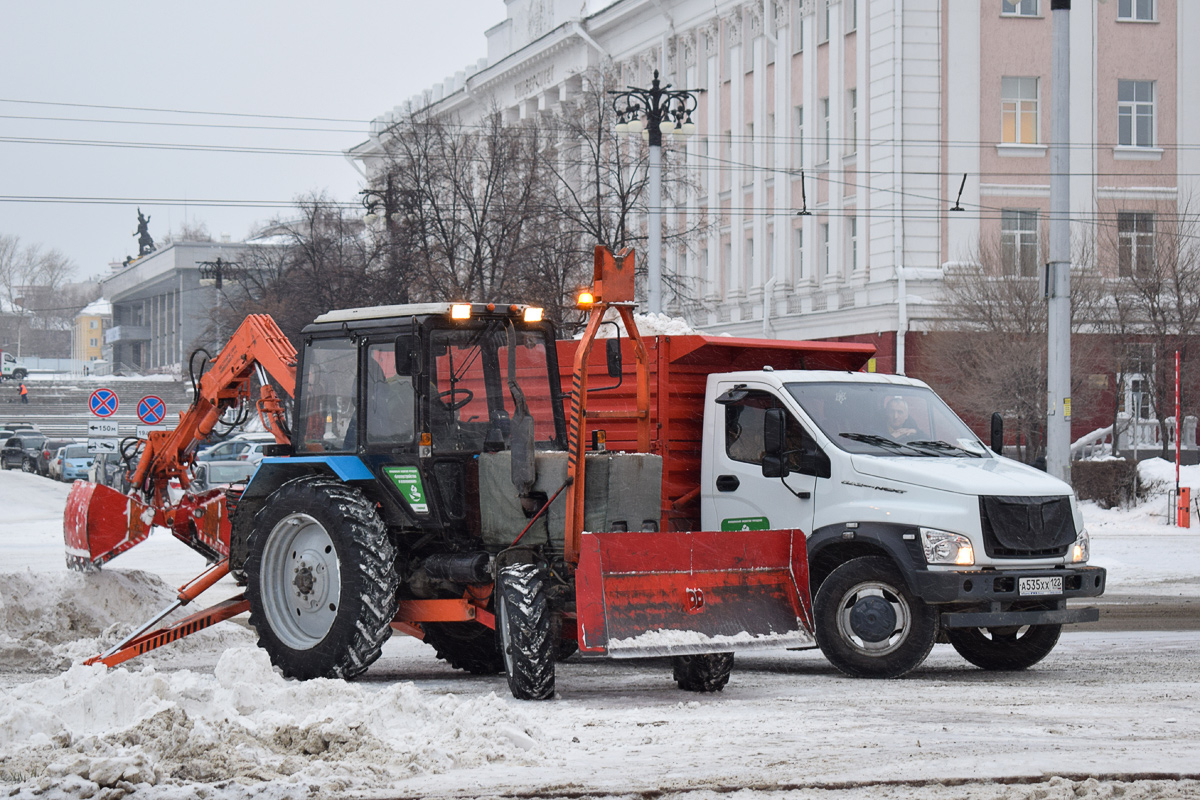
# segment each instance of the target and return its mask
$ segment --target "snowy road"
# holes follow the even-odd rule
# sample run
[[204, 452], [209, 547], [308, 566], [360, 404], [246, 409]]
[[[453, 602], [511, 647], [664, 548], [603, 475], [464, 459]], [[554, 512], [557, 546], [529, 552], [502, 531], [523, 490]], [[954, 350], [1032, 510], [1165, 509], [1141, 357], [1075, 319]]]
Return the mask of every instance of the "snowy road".
[[878, 682], [844, 679], [816, 652], [774, 652], [740, 656], [726, 691], [701, 697], [676, 690], [666, 662], [568, 662], [560, 665], [556, 701], [524, 704], [509, 698], [503, 679], [454, 673], [417, 640], [396, 636], [362, 681], [289, 683], [272, 672], [245, 625], [227, 623], [121, 669], [63, 668], [108, 642], [170, 594], [167, 585], [138, 570], [151, 570], [176, 585], [200, 570], [203, 561], [167, 536], [154, 536], [96, 577], [67, 574], [61, 566], [61, 507], [67, 488], [24, 474], [0, 473], [0, 565], [0, 749], [0, 796], [114, 797], [122, 787], [138, 798], [470, 797], [839, 798], [1019, 798], [1200, 797], [1200, 633], [1194, 625], [1200, 534], [1161, 527], [1148, 508], [1126, 512], [1088, 511], [1098, 565], [1109, 566], [1121, 603], [1143, 609], [1141, 598], [1156, 597], [1179, 611], [1179, 630], [1100, 631], [1083, 625], [1065, 633], [1059, 647], [1036, 668], [1017, 674], [984, 673], [967, 665], [946, 645], [937, 645], [926, 665], [903, 680]]

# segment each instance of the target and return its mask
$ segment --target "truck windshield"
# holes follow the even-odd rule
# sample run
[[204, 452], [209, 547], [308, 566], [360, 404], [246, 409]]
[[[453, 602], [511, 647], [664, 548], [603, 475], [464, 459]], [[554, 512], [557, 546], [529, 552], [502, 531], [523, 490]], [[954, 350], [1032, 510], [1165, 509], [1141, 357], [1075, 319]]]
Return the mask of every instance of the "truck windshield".
[[813, 421], [836, 446], [850, 453], [911, 457], [989, 457], [989, 452], [974, 434], [934, 392], [925, 387], [879, 383], [830, 382], [826, 383], [790, 383], [787, 389]]

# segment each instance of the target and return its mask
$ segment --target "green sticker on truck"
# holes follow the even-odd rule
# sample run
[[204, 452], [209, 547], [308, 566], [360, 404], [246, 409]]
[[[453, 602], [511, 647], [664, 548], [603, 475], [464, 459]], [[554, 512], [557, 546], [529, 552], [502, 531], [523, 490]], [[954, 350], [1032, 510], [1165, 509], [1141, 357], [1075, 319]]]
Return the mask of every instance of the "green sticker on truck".
[[768, 518], [764, 517], [748, 517], [746, 518], [730, 518], [722, 520], [721, 527], [722, 531], [770, 530], [770, 524]]
[[384, 467], [385, 474], [390, 478], [414, 513], [427, 514], [429, 510], [420, 473], [418, 467], [404, 466]]

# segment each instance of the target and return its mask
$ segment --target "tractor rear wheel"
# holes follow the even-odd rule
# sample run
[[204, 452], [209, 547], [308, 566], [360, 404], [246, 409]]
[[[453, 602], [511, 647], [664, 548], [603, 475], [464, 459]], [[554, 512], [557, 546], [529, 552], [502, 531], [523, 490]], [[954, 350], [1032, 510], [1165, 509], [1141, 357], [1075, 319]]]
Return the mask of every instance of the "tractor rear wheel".
[[706, 693], [721, 691], [728, 682], [734, 662], [734, 653], [718, 653], [672, 657], [674, 679], [681, 690]]
[[497, 583], [497, 624], [507, 680], [512, 695], [517, 699], [536, 700], [552, 699], [555, 689], [555, 663], [556, 643], [543, 572], [536, 564], [513, 564], [500, 570]]
[[495, 631], [477, 622], [452, 622], [448, 623], [424, 623], [424, 641], [434, 647], [437, 657], [445, 661], [453, 668], [480, 675], [493, 675], [503, 673], [505, 669], [504, 659]]
[[948, 633], [951, 645], [969, 663], [986, 670], [1023, 670], [1042, 660], [1058, 643], [1062, 625], [1052, 624], [1023, 627], [950, 629]]
[[320, 677], [351, 678], [365, 671], [380, 655], [382, 644], [389, 638], [396, 607], [397, 578], [394, 567], [395, 552], [383, 522], [359, 490], [323, 476], [299, 478], [284, 484], [269, 497], [255, 518], [246, 565], [250, 623], [259, 635], [259, 644], [285, 676], [303, 680]]

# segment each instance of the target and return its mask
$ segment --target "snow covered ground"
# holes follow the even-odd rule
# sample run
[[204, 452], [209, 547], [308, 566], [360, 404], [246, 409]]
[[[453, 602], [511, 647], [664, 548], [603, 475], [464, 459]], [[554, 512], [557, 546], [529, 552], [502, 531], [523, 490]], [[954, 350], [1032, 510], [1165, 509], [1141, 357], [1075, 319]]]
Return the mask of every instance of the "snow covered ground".
[[[68, 573], [63, 565], [60, 518], [68, 487], [25, 473], [2, 472], [0, 481], [0, 797], [139, 798], [475, 797], [852, 798], [1200, 798], [1200, 632], [1068, 632], [1048, 659], [1023, 674], [986, 673], [968, 666], [946, 645], [936, 646], [927, 664], [904, 680], [879, 682], [844, 679], [815, 651], [740, 654], [729, 686], [718, 695], [693, 695], [676, 690], [666, 661], [562, 663], [555, 702], [525, 704], [511, 699], [502, 677], [478, 677], [452, 671], [419, 641], [396, 635], [364, 678], [354, 682], [284, 680], [273, 671], [245, 623], [229, 621], [114, 670], [77, 665], [171, 600], [173, 589], [204, 569], [204, 560], [161, 531], [94, 576]], [[1132, 510], [1083, 509], [1093, 540], [1093, 562], [1109, 568], [1109, 593], [1125, 602], [1200, 596], [1200, 527], [1182, 531], [1165, 525], [1166, 497], [1159, 496]], [[1173, 473], [1173, 467], [1150, 461], [1145, 476]], [[1183, 483], [1200, 488], [1200, 468], [1188, 468]], [[218, 586], [212, 602], [234, 592], [233, 586]]]

